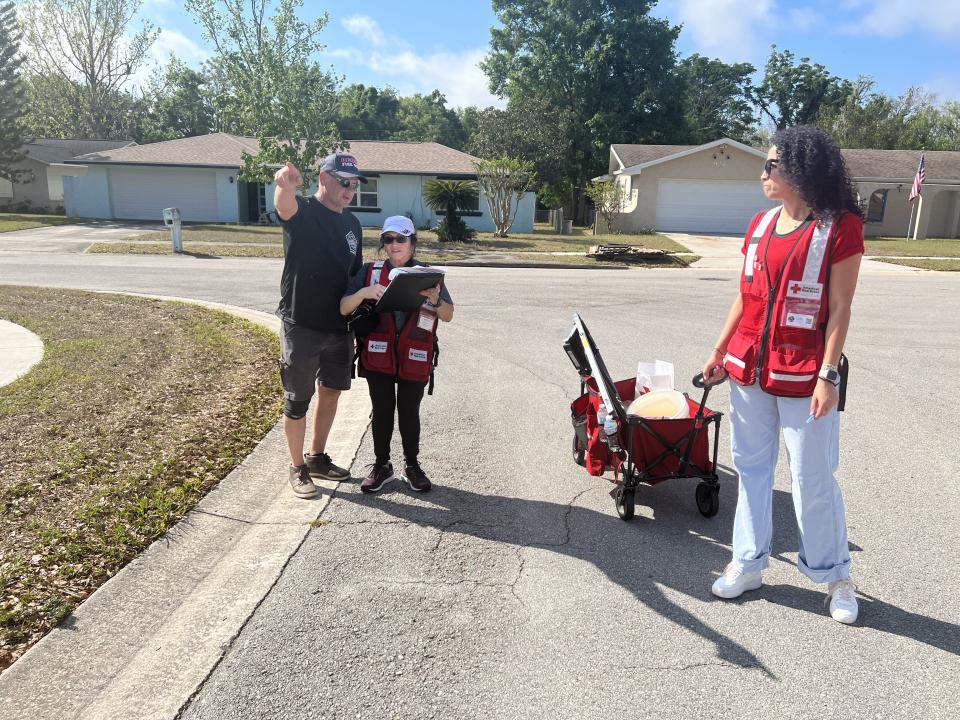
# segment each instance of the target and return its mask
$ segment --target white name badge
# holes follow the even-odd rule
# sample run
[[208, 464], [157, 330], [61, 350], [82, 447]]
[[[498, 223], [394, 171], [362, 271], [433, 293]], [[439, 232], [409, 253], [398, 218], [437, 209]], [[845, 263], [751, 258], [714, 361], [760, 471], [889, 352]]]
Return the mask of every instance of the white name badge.
[[822, 283], [813, 282], [791, 281], [787, 287], [787, 297], [817, 300], [821, 299], [823, 287]]
[[368, 351], [372, 353], [386, 353], [388, 344], [386, 341], [382, 341], [368, 340]]
[[412, 360], [422, 362], [428, 362], [428, 353], [424, 350], [410, 348], [408, 355], [409, 359]]
[[815, 327], [816, 317], [812, 315], [801, 314], [797, 313], [787, 313], [784, 325], [788, 327], [791, 327], [807, 329], [812, 329]]
[[428, 313], [420, 312], [418, 319], [418, 327], [425, 330], [429, 331], [433, 329], [433, 315]]

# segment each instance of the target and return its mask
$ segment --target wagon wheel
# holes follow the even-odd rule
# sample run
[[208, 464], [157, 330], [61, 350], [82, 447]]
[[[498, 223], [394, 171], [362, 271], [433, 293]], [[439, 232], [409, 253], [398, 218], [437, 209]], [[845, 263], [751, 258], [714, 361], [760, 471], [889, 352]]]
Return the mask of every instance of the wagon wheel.
[[712, 517], [716, 515], [719, 509], [719, 486], [701, 481], [696, 488], [696, 501], [699, 512], [705, 517]]
[[577, 436], [574, 434], [572, 445], [572, 453], [574, 461], [578, 466], [585, 467], [585, 451], [579, 444]]
[[629, 489], [624, 485], [620, 485], [615, 496], [616, 509], [620, 518], [625, 521], [629, 521], [634, 517], [635, 511], [635, 488]]

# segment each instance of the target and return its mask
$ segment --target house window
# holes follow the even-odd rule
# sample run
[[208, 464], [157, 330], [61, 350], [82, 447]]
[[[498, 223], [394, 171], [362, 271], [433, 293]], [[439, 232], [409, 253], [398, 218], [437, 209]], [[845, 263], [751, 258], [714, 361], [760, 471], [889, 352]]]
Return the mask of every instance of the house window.
[[360, 184], [349, 206], [354, 209], [361, 208], [379, 208], [378, 195], [378, 178], [368, 178], [368, 182]]
[[867, 223], [882, 223], [884, 218], [885, 206], [887, 198], [888, 190], [878, 190], [872, 193], [869, 199], [867, 210]]

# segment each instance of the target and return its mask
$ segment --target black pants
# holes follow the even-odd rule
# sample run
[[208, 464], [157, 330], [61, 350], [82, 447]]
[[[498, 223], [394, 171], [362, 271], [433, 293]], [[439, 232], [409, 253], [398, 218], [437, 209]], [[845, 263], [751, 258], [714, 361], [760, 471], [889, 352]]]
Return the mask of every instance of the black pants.
[[416, 462], [419, 451], [420, 429], [420, 421], [419, 410], [426, 383], [397, 379], [390, 375], [366, 371], [366, 378], [372, 405], [372, 420], [371, 424], [376, 461], [379, 465], [390, 461], [391, 442], [394, 426], [394, 413], [397, 413], [404, 456], [407, 463]]

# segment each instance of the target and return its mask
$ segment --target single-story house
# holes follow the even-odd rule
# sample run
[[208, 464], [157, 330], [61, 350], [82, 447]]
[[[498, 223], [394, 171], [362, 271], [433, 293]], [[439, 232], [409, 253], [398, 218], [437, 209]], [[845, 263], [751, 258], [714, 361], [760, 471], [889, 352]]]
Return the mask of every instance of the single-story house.
[[[624, 190], [627, 202], [620, 220], [621, 231], [632, 232], [650, 228], [662, 231], [742, 234], [754, 214], [773, 205], [763, 194], [759, 180], [766, 152], [726, 138], [697, 146], [611, 144], [608, 174], [595, 179], [616, 178]], [[921, 151], [893, 150], [843, 149], [842, 153], [863, 205], [866, 216], [865, 233], [870, 236], [905, 236], [911, 210], [908, 196], [920, 159]], [[927, 151], [925, 155], [926, 178], [922, 191], [923, 202], [917, 227], [917, 237], [957, 238], [960, 234], [960, 151]]]
[[132, 145], [132, 141], [86, 140], [46, 138], [37, 138], [21, 147], [20, 151], [26, 154], [25, 158], [13, 167], [17, 170], [26, 170], [27, 174], [15, 183], [0, 178], [0, 208], [23, 210], [35, 212], [57, 212], [63, 209], [64, 194], [63, 189], [63, 177], [83, 172], [82, 168], [64, 163], [68, 159], [86, 153], [107, 151]]
[[[79, 156], [70, 162], [87, 168], [84, 176], [71, 178], [64, 184], [66, 212], [69, 216], [148, 220], [160, 220], [165, 207], [179, 207], [183, 221], [230, 223], [262, 222], [273, 208], [273, 183], [250, 183], [239, 180], [243, 151], [254, 155], [260, 150], [256, 138], [215, 133], [206, 135], [147, 144]], [[432, 178], [451, 179], [476, 179], [473, 156], [437, 143], [390, 141], [350, 141], [349, 148], [369, 182], [360, 186], [351, 209], [364, 226], [378, 226], [390, 215], [409, 215], [417, 227], [435, 226], [443, 216], [430, 210], [423, 201], [423, 184]], [[481, 197], [476, 207], [463, 213], [466, 224], [480, 231], [494, 231], [485, 199]], [[513, 229], [518, 232], [532, 232], [536, 196], [528, 192], [522, 199]]]

